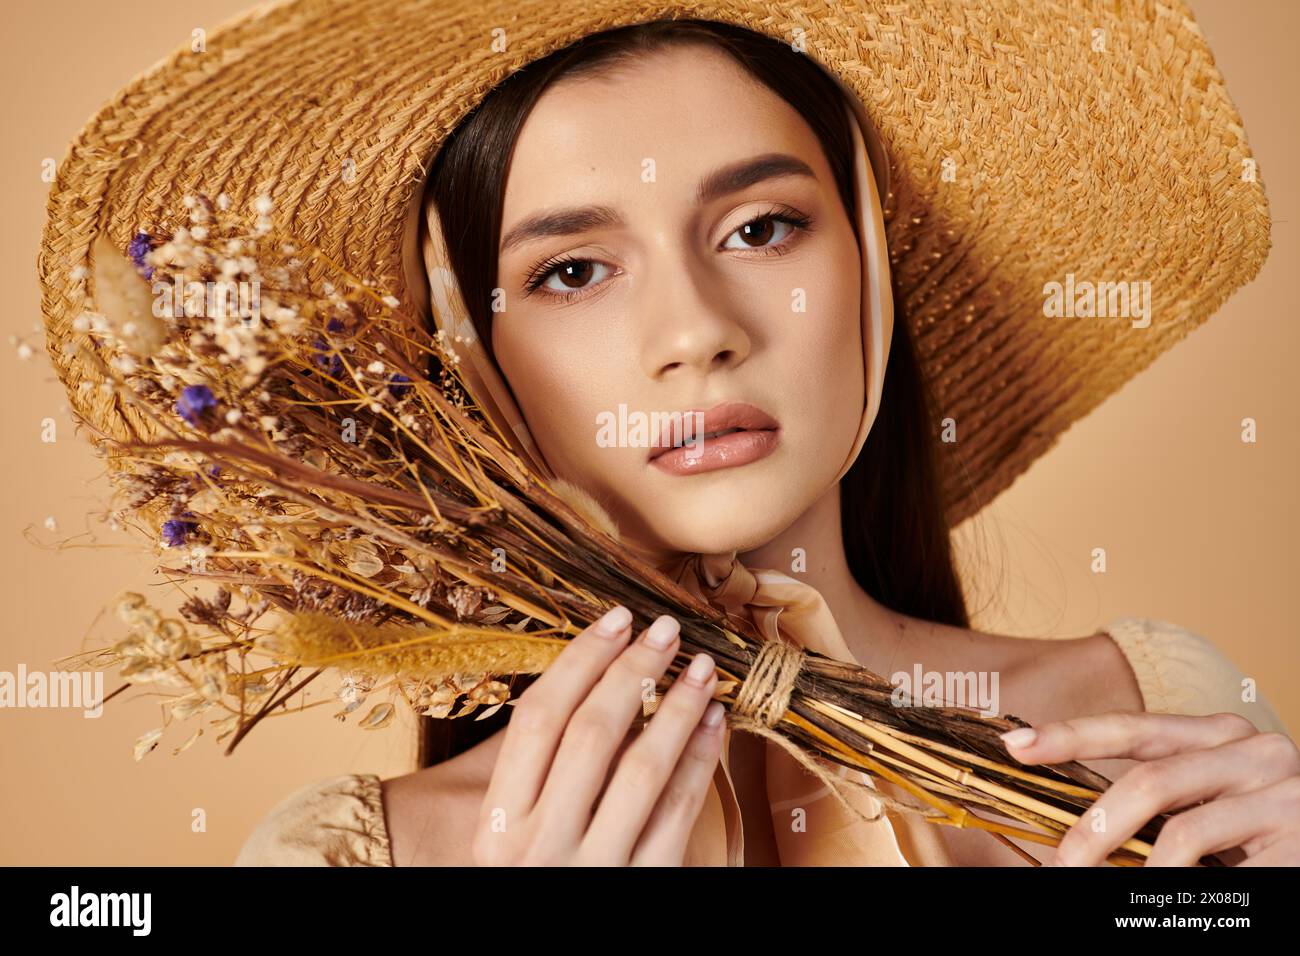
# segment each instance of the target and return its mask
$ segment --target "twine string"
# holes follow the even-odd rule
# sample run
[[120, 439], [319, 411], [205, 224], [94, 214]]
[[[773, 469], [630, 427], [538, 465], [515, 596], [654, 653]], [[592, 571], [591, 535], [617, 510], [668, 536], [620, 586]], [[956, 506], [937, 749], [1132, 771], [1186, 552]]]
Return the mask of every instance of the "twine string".
[[873, 790], [870, 794], [877, 807], [875, 814], [869, 817], [848, 800], [845, 794], [850, 789], [868, 790], [863, 784], [851, 781], [832, 773], [785, 735], [773, 729], [786, 714], [805, 655], [802, 647], [782, 639], [774, 639], [766, 642], [760, 647], [749, 673], [737, 692], [730, 714], [729, 725], [734, 729], [757, 735], [775, 743], [807, 770], [819, 779], [847, 810], [864, 822], [873, 823], [880, 820], [884, 805], [901, 812], [925, 813], [925, 808], [912, 806]]

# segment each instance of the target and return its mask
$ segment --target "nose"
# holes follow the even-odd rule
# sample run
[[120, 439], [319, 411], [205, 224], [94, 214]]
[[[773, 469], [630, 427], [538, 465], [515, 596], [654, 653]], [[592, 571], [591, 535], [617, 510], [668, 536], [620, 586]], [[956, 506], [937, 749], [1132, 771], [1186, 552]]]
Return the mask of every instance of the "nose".
[[751, 352], [751, 339], [742, 320], [743, 298], [707, 268], [676, 259], [653, 270], [643, 307], [644, 346], [642, 351], [646, 373], [656, 380], [692, 372], [701, 375], [740, 365]]

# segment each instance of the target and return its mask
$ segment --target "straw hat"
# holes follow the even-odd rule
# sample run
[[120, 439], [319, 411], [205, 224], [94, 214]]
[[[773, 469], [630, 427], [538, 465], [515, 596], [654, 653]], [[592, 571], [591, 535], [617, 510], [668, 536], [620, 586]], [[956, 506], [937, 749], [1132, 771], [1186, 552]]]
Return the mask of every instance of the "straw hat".
[[576, 7], [532, 0], [297, 0], [260, 7], [207, 35], [202, 53], [184, 49], [135, 79], [88, 123], [58, 168], [38, 261], [49, 348], [77, 411], [103, 439], [150, 432], [137, 412], [98, 387], [96, 368], [70, 349], [76, 316], [94, 304], [89, 251], [100, 232], [123, 251], [136, 233], [180, 226], [184, 195], [225, 193], [236, 206], [270, 195], [278, 225], [406, 301], [408, 292], [403, 256], [415, 234], [425, 172], [447, 134], [504, 77], [527, 63], [598, 30], [661, 18], [688, 17], [733, 23], [796, 44], [856, 92], [881, 133], [890, 168], [885, 217], [900, 320], [908, 322], [941, 418], [953, 420], [956, 441], [941, 444], [951, 526], [976, 512], [1054, 443], [1062, 432], [1200, 323], [1259, 269], [1269, 250], [1269, 212], [1242, 125], [1203, 37], [1182, 0], [1102, 4], [1071, 0], [890, 0], [585, 1]]

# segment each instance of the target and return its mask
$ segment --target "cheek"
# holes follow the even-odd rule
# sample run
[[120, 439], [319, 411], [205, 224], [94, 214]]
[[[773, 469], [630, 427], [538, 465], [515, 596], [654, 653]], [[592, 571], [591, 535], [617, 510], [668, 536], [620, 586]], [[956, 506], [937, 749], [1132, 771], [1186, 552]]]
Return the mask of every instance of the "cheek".
[[776, 359], [775, 380], [783, 384], [782, 404], [791, 414], [799, 416], [806, 452], [830, 459], [855, 438], [863, 404], [865, 380], [861, 329], [860, 264], [856, 245], [850, 232], [846, 243], [838, 242], [813, 264], [800, 268], [797, 279], [804, 294], [804, 312], [787, 307], [782, 315], [770, 314], [765, 324], [772, 331], [772, 354]]
[[[618, 362], [625, 360], [631, 346], [620, 343], [611, 335], [570, 334], [560, 327], [547, 330], [544, 350], [538, 340], [516, 341], [511, 324], [503, 323], [493, 342], [497, 358], [540, 451], [556, 474], [587, 486], [604, 486], [602, 471], [610, 469], [609, 450], [597, 446], [597, 415], [616, 408], [617, 396], [624, 393], [629, 374]], [[521, 324], [537, 323], [541, 319], [530, 319]]]

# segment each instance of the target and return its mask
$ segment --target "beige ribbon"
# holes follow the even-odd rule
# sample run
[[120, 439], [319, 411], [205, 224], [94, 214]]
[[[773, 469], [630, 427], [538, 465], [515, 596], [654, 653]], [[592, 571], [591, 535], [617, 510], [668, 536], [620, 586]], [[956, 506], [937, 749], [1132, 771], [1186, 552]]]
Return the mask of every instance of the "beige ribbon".
[[[733, 550], [728, 556], [689, 554], [664, 570], [698, 597], [729, 614], [748, 615], [765, 639], [735, 696], [729, 723], [733, 729], [749, 732], [770, 741], [820, 781], [852, 815], [870, 824], [880, 819], [880, 809], [869, 816], [852, 804], [846, 795], [863, 787], [827, 770], [829, 762], [811, 756], [787, 736], [774, 729], [785, 716], [807, 648], [834, 659], [857, 664], [820, 592], [808, 585], [769, 569], [751, 569], [740, 562]], [[901, 812], [927, 812], [925, 808], [905, 804], [877, 791], [870, 799]]]

